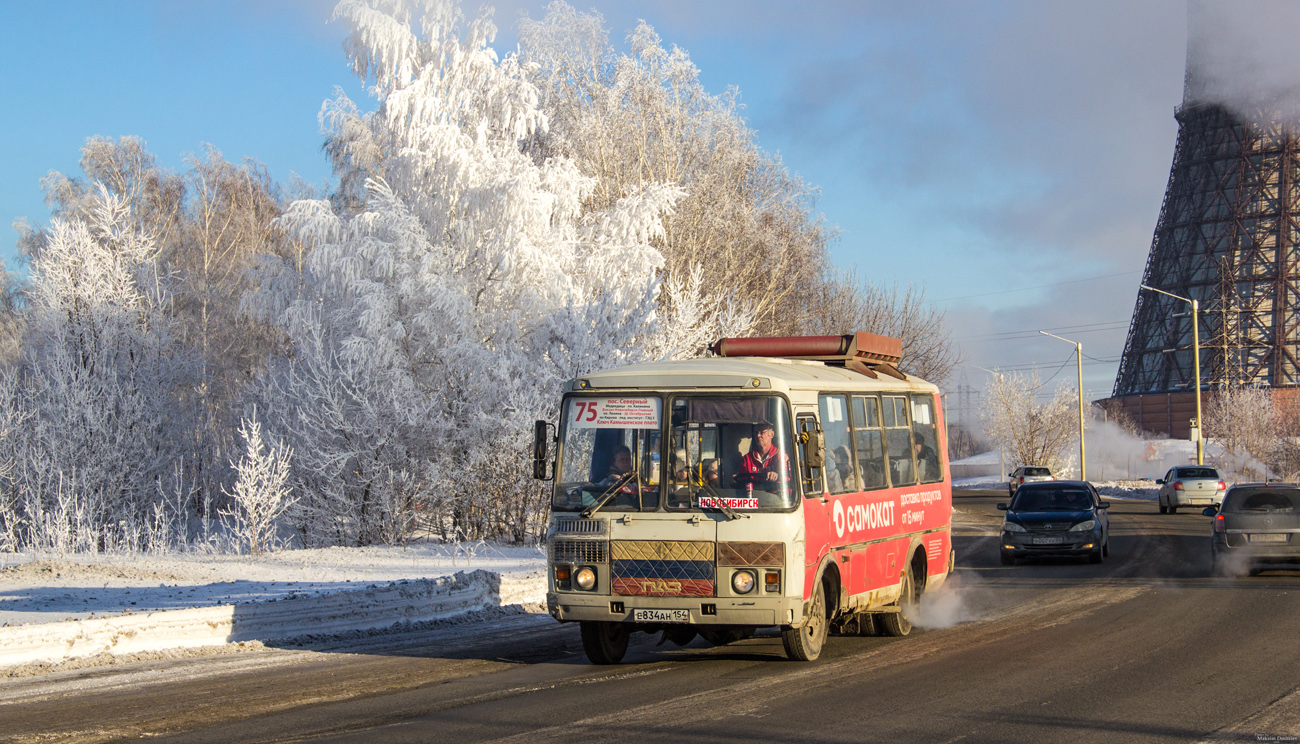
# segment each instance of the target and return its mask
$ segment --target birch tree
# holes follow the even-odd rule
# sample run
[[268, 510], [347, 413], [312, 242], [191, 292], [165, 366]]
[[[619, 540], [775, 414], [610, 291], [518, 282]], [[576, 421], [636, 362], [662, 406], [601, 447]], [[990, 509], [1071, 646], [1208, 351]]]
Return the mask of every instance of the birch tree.
[[302, 497], [296, 519], [308, 539], [362, 543], [400, 538], [419, 522], [444, 537], [504, 537], [521, 540], [539, 531], [544, 504], [517, 518], [519, 495], [535, 491], [524, 457], [534, 418], [552, 418], [561, 382], [591, 369], [641, 359], [658, 327], [656, 311], [662, 255], [652, 246], [683, 191], [670, 184], [648, 182], [596, 207], [591, 198], [600, 184], [562, 155], [538, 159], [520, 148], [548, 123], [536, 89], [513, 54], [500, 59], [489, 46], [496, 30], [486, 16], [467, 23], [452, 2], [343, 1], [333, 15], [350, 29], [345, 46], [352, 69], [372, 86], [378, 108], [367, 114], [342, 94], [326, 104], [321, 115], [340, 188], [332, 201], [295, 201], [277, 224], [310, 248], [300, 273], [286, 261], [267, 261], [258, 272], [262, 289], [248, 300], [245, 309], [276, 324], [293, 342], [293, 356], [278, 360], [261, 380], [263, 409], [287, 427], [275, 433], [298, 452], [293, 475]]
[[[592, 209], [605, 209], [651, 182], [679, 185], [686, 193], [673, 211], [664, 215], [663, 235], [656, 243], [664, 255], [666, 280], [691, 283], [692, 273], [701, 273], [705, 292], [721, 301], [742, 304], [753, 317], [754, 331], [769, 334], [797, 333], [804, 308], [802, 294], [814, 284], [827, 261], [825, 247], [831, 233], [811, 209], [816, 192], [788, 170], [778, 158], [759, 147], [755, 133], [744, 124], [736, 89], [714, 96], [706, 90], [688, 53], [677, 47], [666, 48], [652, 27], [642, 22], [627, 37], [629, 53], [615, 54], [599, 13], [579, 13], [563, 2], [552, 2], [540, 22], [525, 18], [519, 25], [521, 52], [529, 79], [536, 83], [550, 127], [533, 130], [527, 145], [536, 158], [571, 157], [581, 172], [595, 179], [595, 186], [584, 198]], [[676, 313], [669, 297], [664, 299], [664, 310]]]
[[1070, 464], [1066, 452], [1071, 445], [1077, 446], [1078, 425], [1076, 393], [1063, 385], [1058, 387], [1047, 402], [1038, 403], [1035, 396], [1043, 386], [1036, 374], [1009, 373], [995, 375], [984, 397], [981, 418], [987, 435], [992, 441], [1001, 445], [1011, 457], [1013, 466], [1026, 465], [1046, 466], [1059, 473]]

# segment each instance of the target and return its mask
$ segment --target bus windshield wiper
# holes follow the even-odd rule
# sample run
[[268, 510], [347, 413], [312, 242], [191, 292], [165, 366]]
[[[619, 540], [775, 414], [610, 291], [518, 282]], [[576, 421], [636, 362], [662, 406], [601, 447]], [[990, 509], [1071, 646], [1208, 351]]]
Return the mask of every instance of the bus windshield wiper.
[[598, 499], [596, 503], [581, 512], [582, 518], [589, 518], [593, 515], [616, 495], [620, 489], [636, 477], [636, 470], [631, 470], [618, 478]]
[[[723, 497], [714, 489], [709, 484], [705, 483], [700, 486], [700, 492], [707, 492], [711, 494], [717, 509], [730, 520], [738, 519], [740, 515], [733, 509], [726, 505]], [[704, 508], [701, 504], [701, 508]]]

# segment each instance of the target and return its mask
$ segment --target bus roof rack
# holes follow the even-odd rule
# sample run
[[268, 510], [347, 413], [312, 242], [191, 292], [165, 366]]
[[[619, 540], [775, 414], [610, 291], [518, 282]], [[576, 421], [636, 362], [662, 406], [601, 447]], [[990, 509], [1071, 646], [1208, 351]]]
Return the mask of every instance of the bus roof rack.
[[902, 380], [908, 379], [897, 367], [902, 357], [902, 339], [862, 332], [836, 336], [804, 336], [725, 338], [718, 340], [709, 349], [720, 357], [762, 357], [822, 361], [829, 366], [839, 366], [877, 379], [879, 373]]

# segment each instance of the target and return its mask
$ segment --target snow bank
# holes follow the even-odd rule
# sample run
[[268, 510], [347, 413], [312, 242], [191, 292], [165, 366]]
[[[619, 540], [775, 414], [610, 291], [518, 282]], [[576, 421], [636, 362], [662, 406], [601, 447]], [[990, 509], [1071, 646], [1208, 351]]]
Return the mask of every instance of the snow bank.
[[[0, 666], [39, 662], [55, 662], [103, 654], [124, 654], [210, 646], [253, 640], [272, 640], [308, 635], [324, 635], [435, 620], [500, 605], [503, 597], [500, 575], [482, 570], [439, 578], [408, 581], [322, 595], [285, 597], [262, 602], [122, 615], [115, 617], [0, 627]], [[541, 582], [516, 581], [510, 590], [516, 599], [530, 597]]]

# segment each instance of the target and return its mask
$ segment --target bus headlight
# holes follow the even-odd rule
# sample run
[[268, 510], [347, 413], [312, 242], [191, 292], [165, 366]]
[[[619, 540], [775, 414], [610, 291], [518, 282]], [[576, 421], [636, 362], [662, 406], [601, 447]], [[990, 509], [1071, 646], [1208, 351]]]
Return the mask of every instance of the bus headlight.
[[739, 594], [746, 594], [753, 590], [755, 583], [755, 579], [754, 574], [748, 571], [738, 571], [733, 574], [731, 583], [734, 590]]
[[576, 572], [574, 579], [578, 587], [583, 590], [590, 590], [594, 588], [596, 584], [596, 573], [591, 567], [583, 567]]

